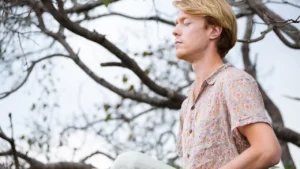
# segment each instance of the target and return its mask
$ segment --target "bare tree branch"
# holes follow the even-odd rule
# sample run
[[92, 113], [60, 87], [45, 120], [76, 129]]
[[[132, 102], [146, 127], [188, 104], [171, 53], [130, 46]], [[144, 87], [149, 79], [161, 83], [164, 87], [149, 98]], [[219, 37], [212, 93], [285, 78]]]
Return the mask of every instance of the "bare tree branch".
[[85, 125], [81, 127], [73, 126], [69, 126], [65, 128], [60, 132], [60, 136], [66, 135], [64, 134], [70, 130], [86, 130], [91, 127], [99, 123], [104, 122], [118, 120], [122, 120], [122, 118], [121, 117], [117, 117], [115, 118], [106, 119], [106, 118], [93, 121], [93, 122], [88, 123]]
[[[126, 91], [118, 88], [108, 82], [104, 79], [99, 77], [93, 72], [81, 61], [77, 55], [68, 44], [62, 36], [64, 35], [61, 35], [55, 34], [47, 30], [41, 17], [41, 13], [37, 13], [39, 20], [39, 26], [43, 32], [44, 32], [48, 35], [56, 40], [61, 43], [68, 52], [70, 54], [69, 57], [73, 59], [76, 64], [94, 80], [98, 83], [112, 91], [125, 98], [127, 98], [138, 101], [150, 104], [155, 106], [162, 107], [168, 107], [172, 109], [177, 109], [180, 105], [180, 101], [184, 100], [184, 95], [181, 99], [183, 100], [178, 100], [178, 102], [173, 102], [175, 101], [169, 100], [161, 99], [157, 97], [152, 97], [152, 98], [145, 94]], [[124, 53], [123, 52], [124, 57], [128, 57], [126, 62], [128, 62], [132, 61], [137, 70], [142, 72], [143, 74], [142, 76], [147, 78], [152, 82], [148, 76], [139, 68], [137, 64]], [[112, 44], [116, 50], [120, 50], [119, 49]], [[72, 21], [67, 20], [70, 22]]]
[[126, 67], [123, 63], [115, 62], [109, 62], [105, 63], [101, 63], [100, 65], [103, 67], [110, 67], [114, 66], [118, 67], [122, 67], [126, 68]]
[[[281, 114], [279, 110], [260, 85], [258, 82], [259, 91], [260, 90], [261, 91], [265, 106], [265, 107], [271, 118], [274, 124], [275, 124], [279, 127], [273, 129], [279, 129], [284, 128], [284, 123]], [[249, 51], [250, 51], [248, 43], [244, 43], [242, 46], [243, 59], [244, 63], [245, 71], [252, 75], [256, 80], [256, 71], [255, 66], [253, 66], [251, 62], [249, 56], [250, 58]], [[285, 165], [289, 165], [294, 169], [296, 168], [293, 160], [290, 153], [289, 148], [286, 142], [279, 140], [282, 150], [282, 156], [281, 158], [284, 164]], [[251, 22], [253, 18], [250, 15], [247, 19], [247, 23], [245, 35], [244, 39], [250, 39], [252, 34], [253, 25], [248, 23]], [[276, 134], [281, 134], [282, 132], [281, 133], [282, 130], [279, 131], [274, 131], [278, 133]], [[297, 138], [297, 135], [293, 135], [293, 136]], [[293, 143], [297, 145], [297, 142]]]
[[25, 83], [28, 79], [32, 71], [32, 70], [30, 67], [27, 72], [27, 74], [22, 82], [13, 89], [12, 90], [0, 93], [0, 99], [3, 99], [7, 97], [20, 89]]
[[[243, 58], [244, 66], [245, 71], [252, 75], [256, 80], [256, 73], [255, 68], [252, 64], [250, 60], [250, 50], [249, 45], [248, 43], [244, 43], [242, 46], [242, 54]], [[252, 15], [247, 17], [246, 25], [246, 30], [245, 32], [244, 39], [251, 39], [252, 34], [253, 30], [253, 26], [254, 26], [252, 21], [254, 16]]]
[[1, 129], [0, 131], [0, 138], [4, 139], [5, 140], [10, 143], [11, 142], [13, 141], [7, 136], [6, 135]]
[[79, 23], [82, 22], [82, 21], [98, 19], [103, 17], [112, 16], [119, 16], [130, 19], [134, 20], [147, 21], [158, 21], [165, 24], [173, 26], [175, 26], [175, 23], [172, 21], [167, 20], [162, 18], [158, 16], [142, 17], [136, 17], [130, 16], [123, 14], [115, 12], [110, 12], [112, 13], [97, 15], [98, 16], [93, 16], [91, 17], [87, 16], [84, 18], [78, 21], [75, 22]]
[[[115, 12], [111, 12], [111, 13], [97, 15], [95, 16], [90, 16], [86, 15], [83, 19], [77, 20], [76, 23], [80, 23], [84, 21], [93, 20], [109, 16], [119, 16], [130, 19], [134, 20], [143, 21], [157, 21], [171, 26], [175, 26], [175, 23], [176, 22], [165, 19], [164, 19], [158, 16], [140, 17], [136, 17], [130, 16], [123, 14]], [[253, 12], [249, 11], [251, 12], [241, 12], [236, 14], [236, 18], [239, 18], [253, 14]]]
[[[36, 168], [40, 167], [40, 169], [44, 168], [44, 164], [39, 161], [36, 160], [22, 153], [18, 152], [16, 152], [18, 157], [26, 161], [27, 163]], [[0, 152], [0, 156], [6, 156], [13, 155], [13, 154], [12, 150], [11, 150], [4, 152]]]
[[12, 115], [13, 114], [9, 113], [9, 116], [11, 128], [11, 137], [10, 141], [12, 142], [10, 142], [12, 150], [15, 163], [15, 165], [16, 169], [19, 169], [20, 167], [20, 166], [17, 155], [16, 150], [15, 142], [14, 137], [14, 130], [12, 120]]
[[[158, 107], [167, 107], [172, 109], [176, 109], [180, 106], [180, 102], [186, 97], [184, 96], [180, 97], [181, 100], [172, 101], [172, 100], [163, 99], [156, 97], [149, 97], [147, 94], [131, 92], [120, 89], [111, 84], [104, 79], [98, 76], [93, 72], [81, 61], [77, 55], [63, 37], [63, 35], [55, 34], [47, 30], [41, 17], [42, 16], [39, 16], [40, 20], [39, 21], [40, 28], [48, 35], [56, 40], [61, 43], [64, 48], [68, 51], [69, 55], [70, 58], [88, 75], [96, 82], [101, 85], [121, 96], [125, 98], [127, 98], [141, 102], [147, 103]], [[131, 62], [130, 61], [134, 62], [134, 65], [137, 70], [142, 72], [142, 76], [149, 79], [147, 80], [154, 83], [138, 66], [136, 62], [135, 62], [131, 59], [124, 53], [123, 54], [122, 54], [127, 60], [127, 62]], [[112, 47], [117, 49], [118, 51], [119, 49], [116, 47]], [[157, 85], [153, 87], [155, 87], [159, 85], [154, 84]], [[161, 87], [159, 86], [160, 89]]]
[[[30, 164], [30, 169], [94, 169], [95, 167], [89, 164], [72, 162], [63, 162], [51, 163], [45, 164], [37, 160], [32, 158], [25, 154], [18, 152], [17, 153], [18, 157], [19, 157], [24, 160], [29, 164]], [[0, 156], [4, 156], [13, 155], [12, 151], [10, 150], [11, 151], [1, 152], [0, 151]]]
[[273, 27], [275, 26], [271, 25], [266, 30], [261, 32], [261, 36], [258, 37], [254, 39], [245, 39], [239, 40], [241, 39], [236, 40], [239, 42], [246, 43], [252, 43], [257, 42], [265, 38], [266, 34], [270, 32], [275, 28]]
[[177, 109], [179, 106], [180, 108], [180, 101], [176, 101], [168, 100], [157, 97], [151, 97], [147, 94], [134, 92], [127, 91], [116, 87], [104, 79], [98, 76], [93, 72], [79, 59], [74, 59], [75, 63], [95, 81], [108, 89], [121, 96], [125, 98], [128, 98], [137, 101], [150, 104], [151, 105], [159, 107], [167, 107], [171, 109]]
[[121, 114], [120, 116], [116, 117], [110, 117], [109, 119], [105, 118], [103, 118], [90, 122], [85, 125], [81, 127], [73, 126], [69, 126], [63, 129], [60, 133], [61, 137], [62, 136], [67, 132], [70, 130], [86, 130], [91, 127], [95, 125], [103, 122], [119, 120], [123, 121], [128, 123], [134, 120], [142, 115], [143, 115], [157, 109], [158, 108], [150, 108], [130, 118], [125, 116], [126, 115]]
[[51, 44], [45, 47], [38, 50], [36, 50], [24, 53], [20, 55], [16, 55], [11, 57], [11, 59], [7, 59], [2, 62], [6, 62], [6, 63], [15, 61], [17, 59], [21, 58], [23, 56], [27, 56], [35, 54], [40, 53], [50, 48], [54, 45], [55, 41], [54, 40]]
[[[278, 108], [266, 93], [260, 85], [259, 83], [258, 85], [263, 97], [264, 103], [267, 111], [272, 119], [273, 123], [279, 126], [284, 127], [284, 122], [280, 111]], [[280, 142], [282, 149], [282, 159], [283, 163], [287, 165], [291, 165], [293, 169], [296, 169], [295, 165], [290, 153], [289, 148], [286, 142], [280, 140]]]
[[294, 3], [290, 2], [286, 0], [277, 1], [271, 0], [267, 0], [266, 3], [282, 4], [284, 4], [292, 6], [298, 8], [300, 8], [300, 5], [298, 5]]
[[295, 44], [294, 44], [290, 42], [285, 38], [281, 32], [282, 31], [278, 29], [274, 29], [274, 31], [275, 33], [282, 42], [289, 47], [293, 49], [299, 49], [300, 47], [299, 45]]
[[7, 97], [17, 91], [25, 84], [29, 77], [32, 72], [33, 69], [36, 64], [44, 60], [49, 59], [55, 57], [65, 57], [69, 58], [69, 56], [62, 54], [52, 54], [32, 62], [31, 66], [27, 69], [27, 73], [23, 81], [13, 89], [12, 90], [0, 93], [0, 99], [3, 99]]
[[246, 16], [253, 15], [253, 12], [251, 11], [247, 11], [245, 12], [241, 12], [236, 14], [236, 18], [238, 19]]
[[106, 37], [102, 35], [94, 31], [95, 32], [90, 32], [90, 31], [71, 21], [69, 19], [66, 15], [59, 13], [55, 8], [50, 0], [42, 0], [42, 1], [53, 16], [60, 24], [67, 28], [71, 31], [83, 37], [88, 39], [101, 45], [107, 49], [121, 60], [123, 64], [124, 64], [132, 70], [144, 83], [146, 85], [152, 90], [158, 94], [169, 98], [173, 100], [181, 100], [185, 97], [176, 93], [176, 92], [169, 89], [164, 88], [158, 85], [147, 76], [144, 71], [142, 71], [138, 64], [125, 53], [122, 51], [112, 43], [105, 38]]
[[285, 96], [287, 95], [283, 96], [285, 97], [293, 100], [300, 101], [300, 98], [298, 97]]
[[[66, 13], [81, 13], [89, 11], [97, 7], [104, 5], [103, 1], [96, 1], [89, 3], [73, 7], [65, 10]], [[120, 1], [121, 0], [110, 0], [110, 3], [112, 3]]]
[[176, 101], [182, 100], [186, 97], [184, 96], [179, 94], [169, 89], [162, 87], [157, 84], [147, 76], [147, 75], [138, 65], [138, 64], [125, 53], [122, 51], [112, 43], [105, 38], [105, 36], [98, 33], [96, 31], [92, 32], [69, 20], [69, 18], [65, 15], [57, 11], [50, 0], [42, 0], [42, 1], [49, 11], [58, 22], [62, 25], [67, 28], [71, 31], [81, 36], [99, 44], [106, 48], [108, 50], [120, 59], [124, 65], [125, 63], [126, 67], [128, 67], [142, 80], [144, 84], [150, 88], [153, 91], [172, 100], [178, 100]]
[[[277, 26], [276, 23], [287, 23], [291, 22], [289, 20], [287, 21], [271, 10], [263, 4], [262, 0], [246, 0], [247, 3], [254, 12], [255, 13], [266, 23], [269, 25], [275, 24], [275, 26]], [[290, 38], [295, 42], [292, 46], [295, 48], [293, 49], [300, 49], [300, 32], [296, 27], [291, 24], [284, 24], [284, 26], [281, 25], [281, 27], [277, 29], [279, 29], [282, 31]], [[283, 36], [279, 37], [282, 41]], [[275, 32], [277, 35], [278, 37], [278, 33], [276, 33], [276, 27]], [[283, 40], [286, 41], [288, 40]]]
[[279, 125], [274, 124], [273, 127], [277, 137], [281, 140], [283, 141], [292, 143], [300, 148], [300, 134], [290, 129], [278, 126]]
[[149, 109], [144, 111], [136, 115], [129, 119], [129, 121], [131, 121], [145, 114], [157, 109], [158, 108], [151, 108]]
[[100, 151], [96, 151], [94, 152], [89, 155], [85, 157], [81, 160], [79, 160], [83, 163], [90, 158], [96, 155], [100, 154], [105, 156], [113, 161], [116, 159], [107, 153], [105, 153]]

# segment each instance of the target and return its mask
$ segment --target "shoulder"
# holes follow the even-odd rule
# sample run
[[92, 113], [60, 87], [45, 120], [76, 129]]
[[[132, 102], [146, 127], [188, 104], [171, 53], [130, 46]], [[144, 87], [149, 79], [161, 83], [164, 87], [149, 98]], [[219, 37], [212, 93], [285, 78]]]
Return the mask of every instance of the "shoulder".
[[257, 81], [248, 73], [242, 70], [231, 66], [232, 67], [228, 67], [225, 71], [224, 70], [220, 77], [222, 79], [218, 81], [220, 81], [221, 89], [224, 93], [226, 97], [232, 97], [227, 95], [231, 95], [238, 94], [243, 95], [247, 95], [251, 94], [260, 95], [259, 87]]
[[222, 73], [220, 78], [221, 78], [225, 87], [229, 87], [227, 86], [230, 85], [241, 82], [253, 84], [257, 83], [256, 82], [256, 80], [248, 73], [241, 69], [231, 66], [227, 68], [226, 69], [223, 73]]

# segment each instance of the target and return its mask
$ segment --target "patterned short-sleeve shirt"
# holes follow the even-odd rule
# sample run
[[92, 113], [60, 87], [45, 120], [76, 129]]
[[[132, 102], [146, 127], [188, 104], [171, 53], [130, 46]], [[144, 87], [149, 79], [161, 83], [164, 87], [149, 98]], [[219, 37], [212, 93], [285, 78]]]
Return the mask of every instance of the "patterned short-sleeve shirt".
[[237, 130], [237, 127], [252, 123], [263, 122], [271, 126], [271, 122], [266, 114], [262, 97], [255, 79], [247, 73], [228, 64], [224, 64], [203, 82], [198, 99], [194, 105], [192, 100], [195, 83], [192, 84], [188, 93], [188, 97], [183, 101], [180, 113], [180, 124], [178, 136], [177, 149], [178, 155], [183, 158], [183, 169], [217, 169], [224, 165], [246, 150], [250, 145], [246, 138]]

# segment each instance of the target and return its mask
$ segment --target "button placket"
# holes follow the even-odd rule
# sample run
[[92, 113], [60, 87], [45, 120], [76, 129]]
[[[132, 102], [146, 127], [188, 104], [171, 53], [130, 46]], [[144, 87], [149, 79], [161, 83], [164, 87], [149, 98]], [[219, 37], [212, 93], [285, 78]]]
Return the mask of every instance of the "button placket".
[[191, 110], [190, 115], [190, 120], [189, 133], [191, 134], [193, 131], [192, 127], [193, 128], [194, 121], [196, 120], [195, 118], [195, 114], [198, 112], [194, 111], [196, 107], [196, 104], [200, 97], [200, 96], [204, 90], [207, 85], [207, 83], [205, 80], [202, 85], [198, 95], [195, 101], [193, 98], [192, 103], [191, 109], [190, 112]]
[[191, 110], [194, 110], [195, 109], [195, 105], [194, 104], [191, 108]]

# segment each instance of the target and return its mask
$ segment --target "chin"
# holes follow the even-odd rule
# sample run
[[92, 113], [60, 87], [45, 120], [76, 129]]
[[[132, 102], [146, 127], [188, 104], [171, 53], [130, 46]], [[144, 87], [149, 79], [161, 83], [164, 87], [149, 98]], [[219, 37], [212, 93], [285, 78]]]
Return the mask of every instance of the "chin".
[[183, 59], [185, 57], [185, 53], [178, 51], [176, 51], [176, 57], [179, 59]]
[[186, 54], [181, 52], [176, 52], [176, 57], [181, 60], [187, 61], [187, 59], [188, 59]]

